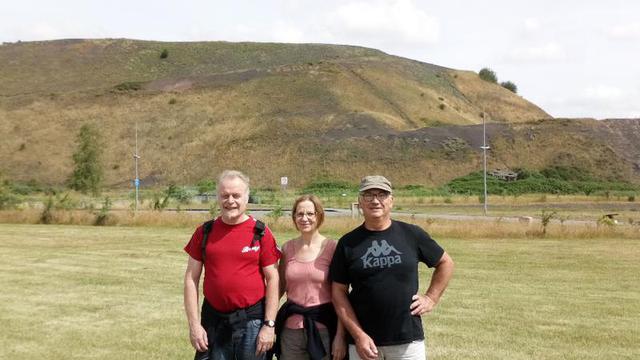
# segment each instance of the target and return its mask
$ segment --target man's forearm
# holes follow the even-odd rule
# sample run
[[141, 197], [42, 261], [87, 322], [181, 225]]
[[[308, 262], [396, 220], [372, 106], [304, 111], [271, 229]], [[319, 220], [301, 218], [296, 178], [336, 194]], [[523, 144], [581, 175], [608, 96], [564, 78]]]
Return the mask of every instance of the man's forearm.
[[279, 278], [278, 273], [276, 270], [272, 276], [267, 277], [266, 282], [265, 307], [265, 320], [275, 320], [278, 308], [279, 302]]
[[184, 285], [184, 304], [186, 316], [190, 327], [200, 323], [199, 319], [198, 308], [198, 285], [187, 279]]
[[453, 274], [454, 267], [454, 263], [450, 256], [445, 252], [442, 258], [436, 266], [432, 276], [430, 284], [426, 294], [434, 303], [438, 303], [440, 298], [444, 292], [447, 287], [450, 280]]
[[332, 290], [332, 300], [334, 304], [334, 307], [343, 327], [350, 333], [353, 338], [357, 338], [363, 334], [365, 334], [361, 327], [353, 309], [350, 303], [346, 292], [342, 286], [338, 285], [333, 285]]

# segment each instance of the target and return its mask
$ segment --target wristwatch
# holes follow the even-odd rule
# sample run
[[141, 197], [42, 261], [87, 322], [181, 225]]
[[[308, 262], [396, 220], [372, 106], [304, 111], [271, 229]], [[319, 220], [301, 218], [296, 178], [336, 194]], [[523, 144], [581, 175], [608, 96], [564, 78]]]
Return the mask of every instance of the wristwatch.
[[265, 320], [263, 324], [263, 325], [268, 327], [273, 328], [275, 327], [275, 321], [273, 320]]

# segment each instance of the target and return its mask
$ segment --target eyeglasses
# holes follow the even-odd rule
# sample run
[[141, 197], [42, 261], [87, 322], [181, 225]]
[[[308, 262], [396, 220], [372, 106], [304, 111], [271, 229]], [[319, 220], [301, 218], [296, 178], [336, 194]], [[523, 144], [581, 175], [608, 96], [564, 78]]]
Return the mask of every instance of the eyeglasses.
[[383, 201], [387, 199], [390, 195], [391, 194], [387, 192], [371, 193], [366, 192], [360, 194], [363, 199], [367, 202], [371, 202], [376, 197], [379, 201]]
[[308, 218], [315, 218], [316, 214], [315, 212], [299, 212], [301, 213], [296, 213], [295, 216], [297, 219], [301, 219], [305, 217], [305, 216]]

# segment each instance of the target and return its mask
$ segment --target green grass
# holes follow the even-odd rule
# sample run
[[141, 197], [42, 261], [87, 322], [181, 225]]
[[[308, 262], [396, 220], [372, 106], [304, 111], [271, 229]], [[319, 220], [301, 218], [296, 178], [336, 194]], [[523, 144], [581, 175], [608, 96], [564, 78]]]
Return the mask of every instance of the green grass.
[[44, 357], [48, 359], [88, 359], [187, 358], [190, 352], [183, 315], [180, 284], [185, 259], [180, 247], [189, 234], [186, 230], [138, 228], [117, 228], [101, 229], [89, 227], [61, 226], [0, 226], [1, 260], [0, 283], [3, 290], [0, 296], [0, 317], [3, 324], [0, 339], [0, 358], [7, 359]]
[[[182, 248], [193, 230], [184, 228], [151, 228], [15, 225], [0, 224], [0, 320], [0, 359], [36, 358], [46, 354], [47, 359], [97, 359], [190, 358], [192, 354], [182, 307], [182, 275], [186, 261]], [[629, 359], [640, 350], [637, 340], [640, 336], [640, 299], [636, 277], [640, 270], [640, 249], [636, 240], [606, 239], [529, 239], [507, 240], [470, 239], [457, 240], [439, 239], [456, 261], [456, 274], [435, 313], [424, 318], [430, 359]], [[293, 233], [275, 233], [280, 242], [292, 238]], [[426, 286], [428, 271], [421, 269], [422, 286]], [[330, 236], [339, 236], [328, 229]]]
[[640, 296], [634, 283], [640, 267], [637, 241], [609, 239], [599, 240], [564, 240], [560, 239], [528, 240], [479, 240], [443, 241], [457, 264], [456, 275], [434, 316], [425, 320], [432, 358], [455, 359], [629, 359], [640, 350], [636, 340], [640, 337]]

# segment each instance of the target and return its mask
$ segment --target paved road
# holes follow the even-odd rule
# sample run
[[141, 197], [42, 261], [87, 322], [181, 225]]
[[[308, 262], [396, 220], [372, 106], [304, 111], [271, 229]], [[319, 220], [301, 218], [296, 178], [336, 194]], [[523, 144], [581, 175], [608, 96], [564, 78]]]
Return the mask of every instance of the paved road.
[[[454, 221], [479, 221], [494, 222], [498, 221], [515, 223], [520, 222], [540, 223], [540, 218], [521, 216], [493, 216], [471, 215], [443, 214], [409, 213], [401, 212], [393, 212], [391, 216], [395, 217], [406, 218], [411, 217], [419, 219], [440, 219]], [[350, 209], [326, 208], [324, 213], [328, 217], [351, 217], [352, 213]], [[572, 225], [595, 225], [597, 222], [593, 220], [564, 220], [563, 224]], [[262, 218], [268, 215], [272, 210], [265, 208], [263, 209], [251, 209], [250, 213], [257, 218]], [[182, 209], [179, 211], [196, 212], [208, 212], [208, 209]], [[283, 216], [290, 217], [291, 212], [283, 209]], [[559, 219], [552, 219], [551, 223], [560, 223]], [[176, 211], [178, 209], [170, 208], [165, 211]]]

